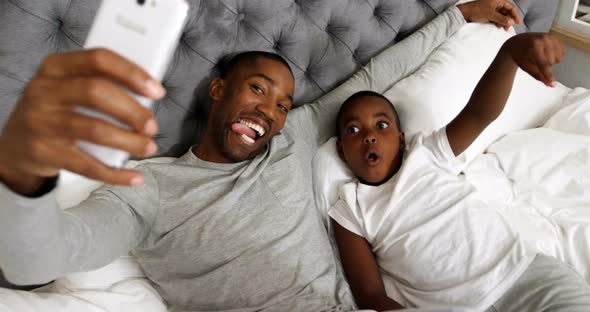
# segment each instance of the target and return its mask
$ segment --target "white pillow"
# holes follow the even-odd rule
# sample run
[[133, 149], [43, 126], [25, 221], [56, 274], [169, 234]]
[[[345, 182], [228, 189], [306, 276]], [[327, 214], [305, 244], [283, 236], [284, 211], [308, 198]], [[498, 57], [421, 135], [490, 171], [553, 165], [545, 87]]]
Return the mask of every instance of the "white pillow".
[[354, 179], [354, 175], [338, 155], [336, 145], [336, 137], [333, 137], [321, 146], [316, 153], [312, 161], [312, 183], [314, 191], [314, 195], [317, 207], [323, 218], [324, 224], [329, 230], [331, 227], [327, 212], [338, 199], [339, 190], [341, 185]]
[[[501, 30], [490, 24], [471, 23], [466, 25], [434, 52], [417, 72], [396, 84], [384, 94], [395, 106], [399, 113], [403, 129], [409, 143], [419, 132], [431, 132], [447, 125], [463, 108], [467, 103], [478, 82], [492, 62], [504, 42], [515, 34], [513, 27], [508, 31]], [[571, 90], [560, 84], [554, 88], [547, 87], [522, 70], [518, 70], [510, 97], [503, 112], [495, 122], [490, 125], [470, 147], [466, 152], [466, 157], [470, 161], [490, 144], [508, 132], [541, 126], [546, 122], [548, 118], [562, 107], [563, 99]]]
[[[439, 129], [449, 123], [462, 109], [467, 103], [479, 80], [492, 62], [503, 43], [515, 33], [512, 27], [508, 32], [493, 25], [472, 23], [464, 26], [435, 51], [415, 73], [405, 78], [383, 93], [396, 106], [408, 143], [420, 132], [431, 132]], [[520, 69], [517, 74], [511, 95], [501, 116], [481, 134], [477, 140], [461, 155], [470, 162], [490, 144], [508, 132], [543, 125], [549, 117], [565, 105], [564, 99], [571, 89], [559, 84], [554, 88], [550, 88], [539, 82]], [[331, 139], [320, 148], [312, 163], [314, 191], [318, 207], [327, 219], [327, 211], [337, 200], [339, 187], [343, 182], [354, 178], [346, 166], [340, 159], [335, 148], [335, 139]]]

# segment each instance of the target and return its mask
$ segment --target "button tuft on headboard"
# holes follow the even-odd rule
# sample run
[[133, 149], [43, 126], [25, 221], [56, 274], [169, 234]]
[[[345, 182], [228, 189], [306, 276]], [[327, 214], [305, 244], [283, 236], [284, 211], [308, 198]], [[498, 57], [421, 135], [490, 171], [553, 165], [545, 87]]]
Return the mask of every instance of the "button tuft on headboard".
[[[286, 57], [296, 76], [295, 101], [296, 106], [312, 101], [335, 87], [387, 45], [403, 38], [435, 15], [433, 7], [443, 9], [457, 0], [225, 0], [221, 1], [188, 0], [191, 9], [187, 23], [164, 83], [168, 89], [168, 96], [157, 104], [157, 117], [164, 136], [156, 139], [163, 152], [182, 139], [182, 132], [196, 129], [203, 123], [208, 108], [206, 92], [214, 63], [226, 54], [249, 50], [275, 51]], [[79, 49], [83, 43], [99, 4], [97, 0], [16, 0], [0, 1], [0, 74], [0, 97], [0, 130], [18, 98], [25, 82], [33, 76], [39, 63], [49, 53]], [[525, 23], [533, 31], [547, 31], [557, 6], [555, 0], [513, 0], [518, 4]], [[198, 112], [198, 118], [186, 113], [189, 108], [193, 112]], [[519, 25], [517, 31], [526, 31], [525, 25]], [[184, 127], [185, 119], [195, 123]]]

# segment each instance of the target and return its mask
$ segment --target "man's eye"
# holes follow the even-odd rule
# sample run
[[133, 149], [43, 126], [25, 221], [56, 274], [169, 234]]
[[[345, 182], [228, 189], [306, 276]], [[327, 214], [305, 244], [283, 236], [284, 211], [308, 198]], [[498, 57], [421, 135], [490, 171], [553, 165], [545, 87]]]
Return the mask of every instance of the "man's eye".
[[352, 127], [347, 128], [347, 133], [349, 134], [353, 134], [359, 132], [359, 128], [354, 126], [350, 126]]
[[389, 127], [389, 124], [386, 122], [379, 122], [377, 125], [378, 128], [380, 129], [384, 129]]
[[256, 85], [252, 84], [251, 83], [251, 88], [256, 92], [262, 94], [264, 94], [263, 89]]
[[281, 105], [280, 103], [276, 105], [280, 108], [278, 109], [280, 109], [285, 112], [289, 112], [288, 111], [287, 107], [282, 104]]

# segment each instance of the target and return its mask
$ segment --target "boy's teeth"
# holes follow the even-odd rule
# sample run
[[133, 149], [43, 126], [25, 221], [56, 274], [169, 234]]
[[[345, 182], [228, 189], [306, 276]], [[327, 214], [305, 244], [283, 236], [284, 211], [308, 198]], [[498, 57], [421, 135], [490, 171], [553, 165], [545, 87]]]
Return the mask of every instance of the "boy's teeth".
[[242, 134], [241, 137], [245, 140], [250, 143], [255, 143], [255, 140], [251, 138], [244, 134]]

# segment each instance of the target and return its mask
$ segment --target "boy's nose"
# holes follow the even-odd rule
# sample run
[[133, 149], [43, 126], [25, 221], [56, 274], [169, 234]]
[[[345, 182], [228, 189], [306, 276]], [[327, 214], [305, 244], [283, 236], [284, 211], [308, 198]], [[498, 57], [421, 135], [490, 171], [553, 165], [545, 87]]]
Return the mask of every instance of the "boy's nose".
[[366, 144], [372, 144], [376, 143], [376, 138], [373, 136], [368, 136], [364, 138], [363, 143]]

